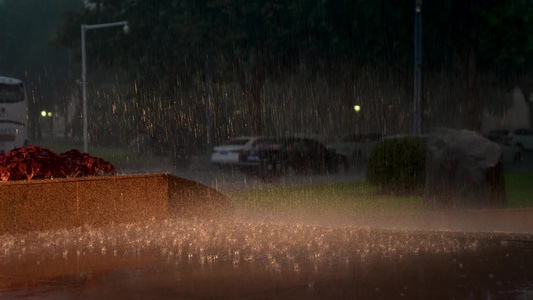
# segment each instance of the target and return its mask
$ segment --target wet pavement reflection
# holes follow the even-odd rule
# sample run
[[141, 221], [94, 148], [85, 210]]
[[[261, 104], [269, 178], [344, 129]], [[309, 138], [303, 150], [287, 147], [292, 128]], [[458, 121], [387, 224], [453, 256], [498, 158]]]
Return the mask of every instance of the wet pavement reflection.
[[529, 299], [533, 296], [533, 240], [528, 234], [481, 233], [426, 231], [379, 230], [346, 225], [336, 226], [285, 222], [257, 221], [240, 218], [230, 218], [222, 220], [167, 220], [93, 228], [88, 227], [69, 230], [0, 236], [0, 298], [5, 299], [288, 299]]

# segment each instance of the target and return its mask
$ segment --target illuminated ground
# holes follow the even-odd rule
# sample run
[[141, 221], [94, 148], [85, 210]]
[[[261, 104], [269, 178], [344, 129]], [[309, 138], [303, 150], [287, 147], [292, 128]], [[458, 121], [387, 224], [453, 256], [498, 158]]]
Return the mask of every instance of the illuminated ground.
[[0, 298], [42, 299], [297, 299], [530, 299], [533, 295], [533, 240], [530, 235], [384, 230], [335, 225], [294, 222], [281, 220], [259, 221], [238, 217], [232, 219], [213, 221], [181, 221], [175, 220], [110, 226], [106, 228], [85, 228], [14, 236], [8, 235], [0, 236]]

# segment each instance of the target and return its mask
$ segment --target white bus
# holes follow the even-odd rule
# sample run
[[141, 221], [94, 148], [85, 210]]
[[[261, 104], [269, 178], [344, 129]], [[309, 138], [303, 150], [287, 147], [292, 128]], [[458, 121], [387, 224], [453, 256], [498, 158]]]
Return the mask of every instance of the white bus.
[[24, 84], [21, 80], [13, 78], [0, 76], [0, 153], [9, 151], [15, 148], [27, 145], [28, 117], [28, 103], [26, 90]]

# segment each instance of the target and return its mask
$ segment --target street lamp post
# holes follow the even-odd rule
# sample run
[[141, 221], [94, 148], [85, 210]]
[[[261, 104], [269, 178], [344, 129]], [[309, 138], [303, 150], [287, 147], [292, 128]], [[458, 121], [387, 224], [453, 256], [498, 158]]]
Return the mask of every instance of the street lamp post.
[[422, 0], [415, 0], [414, 41], [414, 107], [413, 111], [414, 115], [414, 136], [421, 136], [422, 126], [422, 105], [423, 93], [422, 70]]
[[361, 109], [361, 105], [357, 104], [353, 106], [353, 108], [355, 112], [355, 124], [354, 128], [356, 133], [358, 134], [362, 133], [359, 131], [361, 130], [360, 125], [360, 119]]
[[129, 26], [127, 21], [122, 21], [118, 22], [91, 25], [83, 24], [81, 26], [81, 41], [82, 63], [82, 107], [83, 128], [84, 146], [84, 152], [87, 153], [88, 151], [88, 125], [87, 102], [87, 93], [86, 66], [86, 56], [85, 37], [85, 33], [87, 30], [96, 29], [119, 26], [123, 26], [123, 30], [126, 35], [129, 31]]

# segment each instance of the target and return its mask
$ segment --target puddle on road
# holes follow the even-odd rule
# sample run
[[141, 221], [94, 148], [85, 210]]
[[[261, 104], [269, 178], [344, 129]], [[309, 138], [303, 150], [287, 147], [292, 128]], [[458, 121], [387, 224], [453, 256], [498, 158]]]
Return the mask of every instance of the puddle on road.
[[86, 227], [69, 230], [38, 232], [22, 235], [0, 235], [0, 296], [9, 298], [42, 299], [94, 299], [99, 298], [128, 299], [147, 296], [151, 298], [284, 299], [304, 298], [319, 299], [347, 299], [356, 296], [363, 299], [393, 298], [420, 299], [429, 297], [439, 299], [478, 297], [485, 299], [520, 299], [533, 294], [533, 244], [530, 239], [506, 234], [486, 234], [380, 230], [365, 229], [347, 226], [333, 226], [233, 220], [189, 221], [169, 220], [132, 224], [120, 224], [99, 228]]

